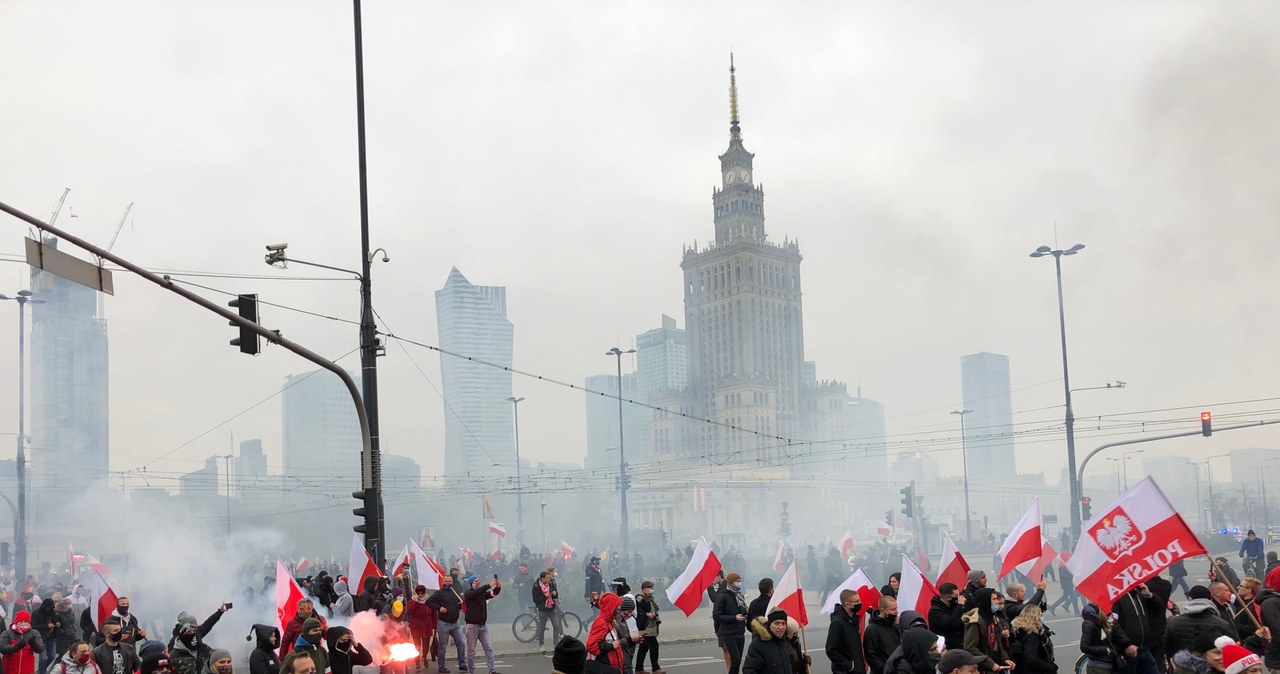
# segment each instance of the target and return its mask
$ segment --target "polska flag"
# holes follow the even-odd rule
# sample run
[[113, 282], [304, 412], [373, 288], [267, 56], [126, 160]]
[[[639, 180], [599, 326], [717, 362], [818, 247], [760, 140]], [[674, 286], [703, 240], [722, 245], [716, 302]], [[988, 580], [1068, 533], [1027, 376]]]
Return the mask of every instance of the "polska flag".
[[839, 596], [842, 591], [847, 589], [856, 591], [865, 611], [874, 610], [879, 602], [881, 595], [875, 584], [869, 578], [862, 569], [858, 569], [829, 594], [824, 602], [820, 614], [831, 614], [839, 603]]
[[794, 559], [776, 586], [765, 613], [772, 612], [776, 607], [784, 610], [790, 618], [794, 618], [802, 628], [809, 623], [801, 586], [798, 579], [796, 563]]
[[278, 625], [283, 634], [286, 625], [296, 616], [298, 602], [305, 597], [301, 589], [290, 574], [282, 560], [278, 559], [276, 571], [276, 598]]
[[365, 579], [371, 577], [382, 578], [386, 577], [382, 570], [375, 562], [360, 542], [358, 535], [354, 535], [349, 555], [348, 575], [349, 585], [354, 594], [363, 591]]
[[691, 616], [700, 604], [705, 591], [715, 580], [722, 567], [720, 561], [711, 549], [705, 538], [700, 538], [687, 567], [671, 584], [665, 591], [670, 602], [684, 612], [686, 616]]
[[1144, 582], [1178, 560], [1207, 552], [1205, 548], [1172, 505], [1152, 478], [1148, 476], [1105, 508], [1084, 526], [1079, 542], [1066, 565], [1073, 575], [1078, 592], [1106, 611], [1130, 589]]
[[999, 549], [998, 554], [1002, 561], [999, 576], [1001, 579], [1024, 562], [1037, 560], [1042, 554], [1042, 543], [1039, 502], [1038, 497], [1009, 534]]
[[104, 621], [116, 608], [118, 598], [101, 573], [95, 570], [93, 580], [89, 607], [94, 625], [100, 630]]
[[902, 554], [902, 560], [900, 584], [897, 598], [900, 611], [907, 610], [914, 610], [927, 619], [932, 598], [939, 596], [938, 591], [906, 554]]
[[970, 570], [970, 566], [961, 554], [949, 534], [945, 534], [945, 543], [940, 563], [941, 567], [938, 574], [935, 587], [948, 582], [953, 583], [959, 588], [964, 588], [968, 582], [967, 575]]

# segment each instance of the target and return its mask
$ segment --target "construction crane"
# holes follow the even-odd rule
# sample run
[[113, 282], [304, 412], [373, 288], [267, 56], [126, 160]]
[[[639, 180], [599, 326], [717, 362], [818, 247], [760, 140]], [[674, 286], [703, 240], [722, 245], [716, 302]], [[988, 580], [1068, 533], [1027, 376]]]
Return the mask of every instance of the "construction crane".
[[126, 208], [120, 219], [108, 244], [106, 245], [105, 250], [109, 252], [111, 251], [119, 236], [134, 203], [132, 201]]
[[64, 188], [64, 192], [54, 208], [48, 221], [49, 226], [54, 225], [70, 192], [70, 188]]

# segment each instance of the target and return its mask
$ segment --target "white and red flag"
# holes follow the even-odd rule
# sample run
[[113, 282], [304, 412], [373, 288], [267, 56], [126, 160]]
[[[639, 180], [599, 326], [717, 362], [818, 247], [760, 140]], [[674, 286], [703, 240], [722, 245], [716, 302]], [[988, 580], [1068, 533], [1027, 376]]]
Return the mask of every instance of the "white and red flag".
[[1037, 498], [1011, 531], [998, 551], [998, 555], [1001, 559], [1001, 567], [998, 576], [1002, 578], [1024, 562], [1037, 560], [1042, 553], [1041, 536], [1041, 522], [1039, 504]]
[[786, 549], [785, 542], [781, 541], [780, 540], [773, 564], [773, 569], [778, 572], [783, 572], [786, 567], [785, 566]]
[[390, 569], [390, 573], [393, 577], [398, 575], [410, 564], [410, 548], [407, 543], [397, 556]]
[[101, 573], [95, 570], [92, 585], [89, 606], [93, 622], [99, 630], [106, 619], [116, 608], [118, 598]]
[[888, 536], [893, 534], [895, 529], [894, 527], [886, 522], [882, 522], [877, 525], [876, 534], [879, 536]]
[[1085, 525], [1076, 548], [1066, 565], [1073, 574], [1078, 592], [1107, 611], [1124, 594], [1178, 560], [1205, 553], [1206, 549], [1149, 475], [1109, 505], [1099, 510], [1099, 514]]
[[560, 546], [560, 550], [563, 557], [566, 561], [571, 560], [576, 552], [575, 548], [563, 540]]
[[958, 588], [965, 588], [968, 582], [967, 574], [970, 570], [970, 566], [959, 551], [949, 534], [945, 534], [945, 542], [940, 563], [940, 569], [936, 579], [936, 587], [948, 582], [954, 583]]
[[301, 574], [311, 567], [311, 562], [304, 557], [299, 560], [297, 564], [295, 572]]
[[410, 540], [409, 549], [418, 583], [423, 585], [430, 590], [440, 589], [442, 579], [445, 573], [423, 550], [416, 541]]
[[776, 607], [784, 610], [790, 618], [794, 618], [802, 628], [808, 624], [807, 612], [805, 607], [801, 585], [798, 579], [796, 562], [794, 559], [776, 586], [765, 613], [772, 612]]
[[900, 583], [897, 599], [899, 612], [906, 610], [914, 610], [927, 619], [931, 600], [940, 595], [935, 587], [911, 560], [907, 555], [903, 553]]
[[721, 568], [720, 561], [711, 549], [705, 538], [700, 538], [687, 567], [671, 584], [665, 591], [670, 602], [684, 612], [686, 616], [691, 616], [701, 603], [703, 593], [715, 580]]
[[348, 578], [350, 587], [353, 593], [363, 591], [364, 580], [369, 577], [386, 578], [385, 574], [368, 553], [360, 541], [358, 535], [354, 535], [349, 555]]
[[878, 605], [881, 595], [875, 584], [871, 582], [869, 578], [862, 569], [856, 569], [853, 574], [846, 579], [828, 595], [824, 602], [820, 614], [830, 614], [839, 603], [839, 595], [844, 590], [849, 589], [857, 592], [864, 607], [869, 610], [873, 610]]
[[306, 596], [288, 571], [282, 560], [278, 559], [276, 573], [276, 602], [278, 622], [278, 626], [282, 632], [295, 615], [297, 611], [297, 603]]
[[853, 548], [854, 540], [850, 531], [846, 530], [846, 531], [840, 540], [837, 546], [841, 554], [841, 558], [847, 560]]
[[1057, 552], [1047, 540], [1042, 538], [1042, 549], [1041, 556], [1035, 560], [1024, 562], [1017, 567], [1018, 571], [1029, 578], [1035, 583], [1040, 583], [1043, 579], [1045, 569], [1049, 567], [1057, 557]]
[[507, 531], [504, 525], [499, 523], [494, 522], [489, 524], [489, 532], [496, 535], [501, 538], [505, 538]]

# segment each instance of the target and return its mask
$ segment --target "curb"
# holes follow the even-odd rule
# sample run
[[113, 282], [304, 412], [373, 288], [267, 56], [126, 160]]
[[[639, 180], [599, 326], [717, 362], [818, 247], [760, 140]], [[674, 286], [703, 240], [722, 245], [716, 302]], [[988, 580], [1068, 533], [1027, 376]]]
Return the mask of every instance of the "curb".
[[[664, 639], [659, 642], [663, 645], [672, 644], [684, 644], [714, 641], [713, 637], [698, 636], [700, 637], [683, 637], [671, 639]], [[529, 649], [505, 651], [495, 651], [495, 657], [523, 657], [541, 655], [539, 649]], [[549, 657], [553, 650], [548, 647], [546, 655]]]

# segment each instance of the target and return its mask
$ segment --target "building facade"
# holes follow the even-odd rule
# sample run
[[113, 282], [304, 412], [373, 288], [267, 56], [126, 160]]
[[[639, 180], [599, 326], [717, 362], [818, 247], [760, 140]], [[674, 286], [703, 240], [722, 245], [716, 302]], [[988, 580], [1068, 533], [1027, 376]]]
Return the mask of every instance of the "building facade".
[[970, 483], [987, 486], [1003, 484], [1007, 480], [1017, 476], [1016, 460], [1013, 435], [1013, 420], [1009, 357], [998, 354], [982, 352], [961, 357], [962, 390], [964, 409], [971, 410], [965, 417], [964, 437], [970, 468]]
[[636, 338], [636, 363], [637, 389], [641, 400], [648, 401], [658, 392], [684, 390], [688, 385], [689, 377], [688, 344], [686, 331], [678, 328], [676, 319], [664, 314], [661, 318], [661, 327], [643, 333]]
[[[512, 405], [508, 400], [512, 395], [512, 376], [509, 370], [482, 364], [441, 352], [441, 362], [446, 433], [444, 474], [447, 481], [485, 472], [506, 471], [515, 479], [514, 423]], [[440, 346], [443, 350], [510, 368], [513, 360], [514, 325], [507, 319], [506, 287], [473, 285], [455, 266], [451, 271], [444, 285], [435, 295]]]
[[[615, 374], [588, 376], [585, 381], [587, 448], [585, 467], [589, 469], [617, 469], [619, 465], [619, 405], [616, 397], [618, 389], [618, 379]], [[624, 402], [622, 406], [623, 436], [624, 446], [629, 463], [641, 460], [646, 456], [646, 440], [645, 424], [647, 408]], [[622, 398], [633, 399], [638, 397], [637, 376], [632, 373], [624, 373], [622, 377]], [[601, 391], [612, 395], [606, 396], [598, 395]]]
[[[315, 370], [305, 373], [287, 376], [282, 393], [282, 446], [285, 487], [306, 486], [314, 491], [347, 495], [359, 486], [361, 475], [361, 455], [362, 441], [358, 418], [351, 396], [340, 378], [327, 370]], [[356, 376], [356, 385], [360, 387], [360, 380]]]

